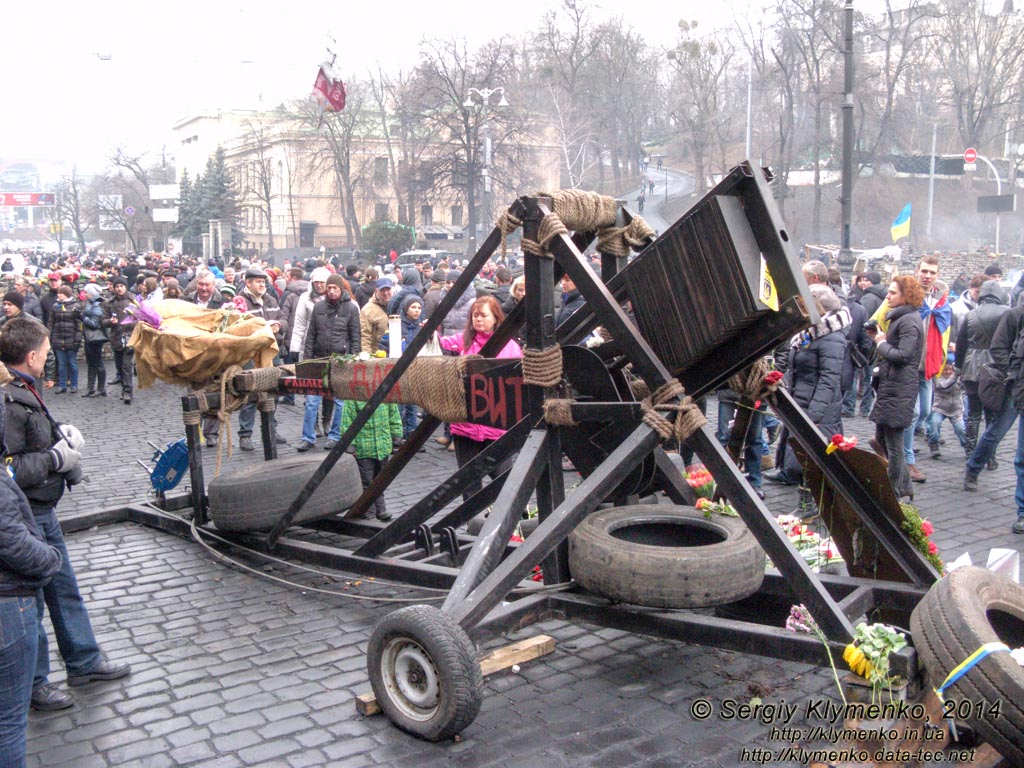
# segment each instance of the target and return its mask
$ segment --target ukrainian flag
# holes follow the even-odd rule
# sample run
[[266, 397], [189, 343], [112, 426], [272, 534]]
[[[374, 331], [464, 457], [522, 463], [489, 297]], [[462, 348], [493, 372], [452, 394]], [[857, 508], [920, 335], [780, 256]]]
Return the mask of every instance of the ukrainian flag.
[[910, 233], [910, 227], [911, 211], [912, 207], [911, 203], [907, 203], [892, 223], [891, 230], [892, 241], [895, 242], [904, 237], [908, 237]]

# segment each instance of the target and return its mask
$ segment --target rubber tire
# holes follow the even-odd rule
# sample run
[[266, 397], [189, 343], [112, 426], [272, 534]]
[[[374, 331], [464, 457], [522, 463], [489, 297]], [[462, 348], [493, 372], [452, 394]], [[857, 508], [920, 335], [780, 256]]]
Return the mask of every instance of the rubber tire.
[[[297, 497], [305, 484], [324, 460], [320, 457], [296, 455], [267, 462], [263, 462], [224, 473], [208, 483], [208, 499], [210, 515], [217, 528], [225, 531], [248, 532], [268, 531]], [[346, 452], [339, 460], [293, 521], [296, 524], [328, 517], [348, 509], [362, 494], [362, 486], [355, 458]]]
[[[474, 646], [462, 628], [446, 614], [429, 605], [412, 605], [390, 613], [377, 623], [371, 635], [367, 649], [368, 671], [373, 692], [382, 711], [402, 730], [429, 741], [442, 741], [460, 733], [473, 722], [479, 713], [483, 696], [483, 677]], [[397, 688], [394, 669], [395, 656], [402, 654], [404, 648], [426, 656], [432, 665], [437, 687], [437, 701], [435, 706], [418, 710]], [[391, 671], [384, 675], [385, 668]]]
[[[962, 567], [954, 570], [936, 582], [911, 614], [910, 628], [915, 648], [933, 687], [940, 686], [952, 669], [985, 643], [1000, 641], [1012, 649], [1024, 645], [1024, 588], [1004, 577], [979, 567]], [[1024, 764], [1024, 669], [1006, 652], [996, 652], [989, 655], [951, 686], [944, 694], [947, 701], [987, 702], [986, 706], [1000, 701], [1001, 711], [998, 717], [980, 716], [972, 706], [972, 716], [963, 720], [1014, 766]], [[1013, 619], [999, 635], [988, 615], [993, 609], [1010, 615]]]
[[[765, 554], [741, 519], [719, 515], [707, 519], [703, 512], [689, 507], [635, 505], [594, 512], [578, 525], [569, 538], [569, 568], [575, 580], [591, 593], [616, 601], [658, 608], [687, 608], [716, 606], [745, 598], [758, 590], [764, 578]], [[685, 529], [699, 529], [703, 537], [710, 533], [721, 537], [722, 541], [694, 546], [662, 546], [632, 542], [614, 536], [612, 532], [627, 525], [653, 524], [679, 526]]]

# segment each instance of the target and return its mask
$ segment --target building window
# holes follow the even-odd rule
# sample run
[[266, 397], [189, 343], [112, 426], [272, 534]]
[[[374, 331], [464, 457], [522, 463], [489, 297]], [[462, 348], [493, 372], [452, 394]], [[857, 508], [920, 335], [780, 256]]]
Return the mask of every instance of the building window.
[[374, 184], [377, 185], [386, 184], [388, 177], [388, 157], [378, 157], [374, 159]]
[[420, 216], [422, 225], [427, 226], [433, 225], [433, 206], [429, 205], [423, 205], [421, 208], [421, 212]]
[[374, 221], [385, 221], [390, 220], [390, 215], [389, 204], [385, 203], [376, 203], [375, 206]]
[[463, 226], [463, 209], [461, 205], [456, 205], [451, 207], [451, 222], [452, 226], [460, 227]]

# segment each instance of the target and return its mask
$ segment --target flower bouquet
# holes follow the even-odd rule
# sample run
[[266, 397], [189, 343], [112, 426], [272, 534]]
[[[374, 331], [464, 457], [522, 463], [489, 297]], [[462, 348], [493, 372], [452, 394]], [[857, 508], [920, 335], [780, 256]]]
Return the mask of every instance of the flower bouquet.
[[713, 498], [715, 492], [716, 486], [714, 479], [710, 472], [705, 467], [689, 468], [686, 474], [687, 483], [694, 491], [699, 498], [709, 499]]

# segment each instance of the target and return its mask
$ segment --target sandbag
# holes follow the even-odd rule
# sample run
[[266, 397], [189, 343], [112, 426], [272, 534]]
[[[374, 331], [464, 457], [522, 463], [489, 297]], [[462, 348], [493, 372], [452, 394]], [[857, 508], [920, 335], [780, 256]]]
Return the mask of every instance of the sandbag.
[[233, 365], [244, 365], [252, 360], [256, 368], [270, 367], [278, 351], [276, 339], [263, 318], [249, 317], [230, 309], [205, 309], [189, 302], [175, 299], [166, 299], [152, 306], [161, 318], [161, 327], [157, 329], [143, 322], [136, 323], [128, 344], [134, 349], [140, 389], [149, 388], [157, 379], [172, 384], [204, 383]]

